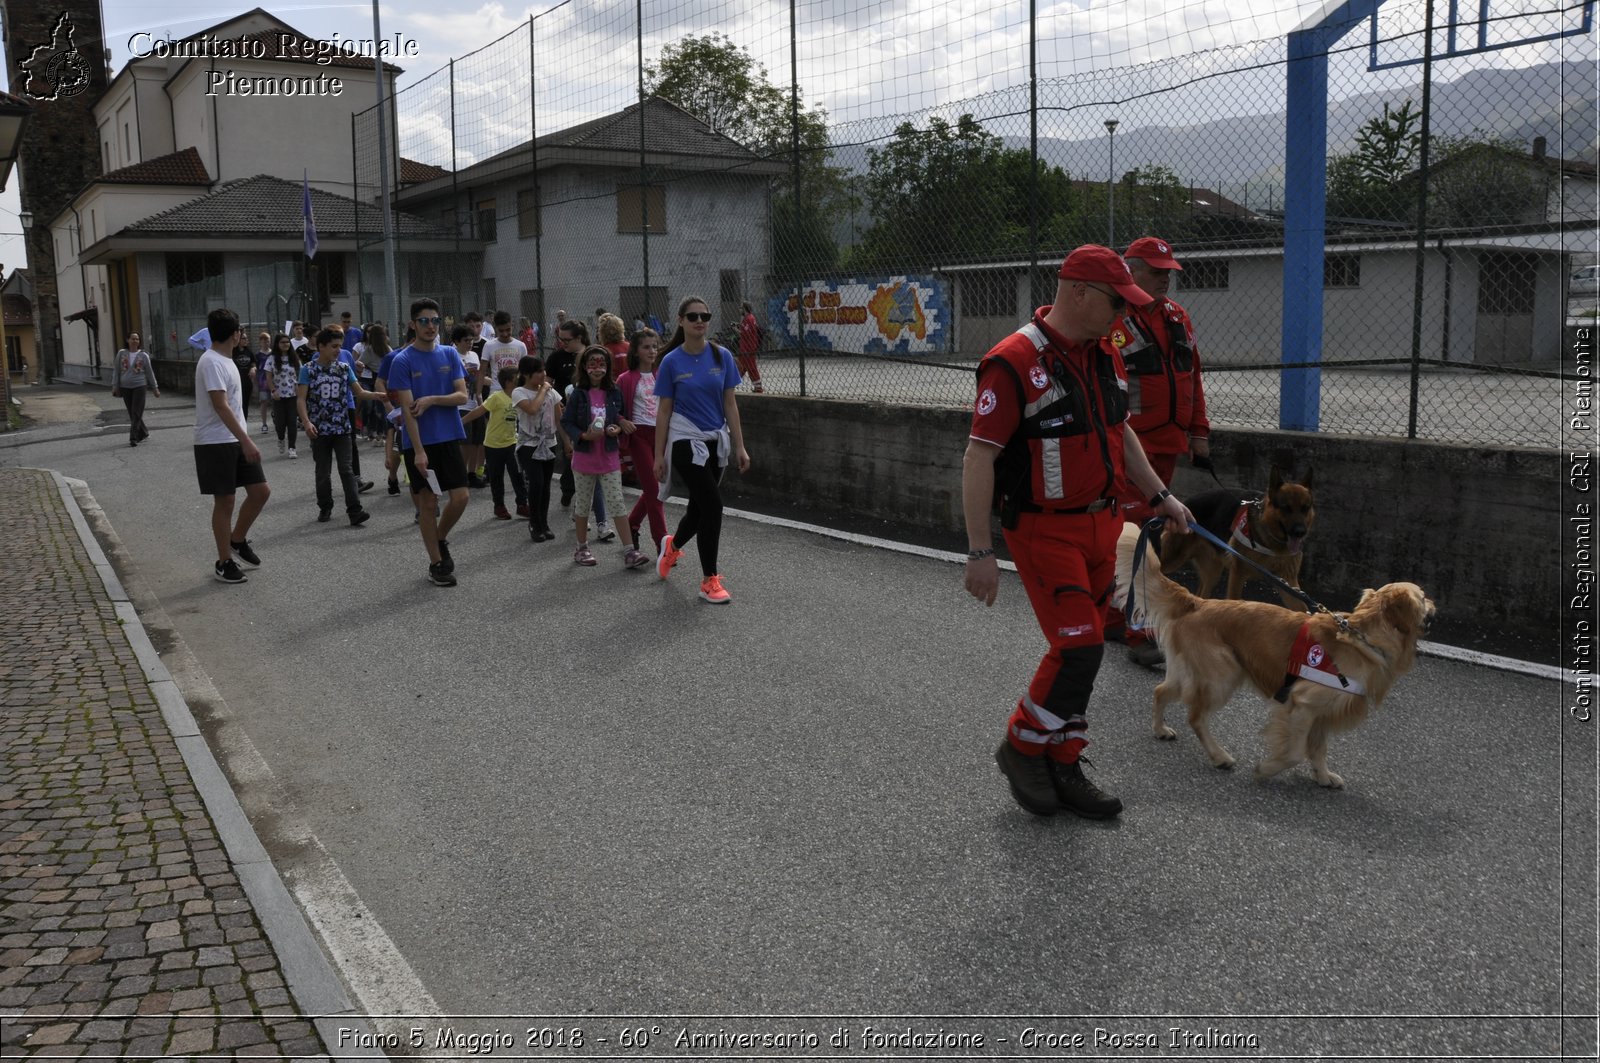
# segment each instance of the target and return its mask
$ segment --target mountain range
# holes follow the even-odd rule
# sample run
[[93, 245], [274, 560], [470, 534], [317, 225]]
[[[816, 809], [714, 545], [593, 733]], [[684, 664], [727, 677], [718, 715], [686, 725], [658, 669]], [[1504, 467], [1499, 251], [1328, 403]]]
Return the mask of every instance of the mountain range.
[[[1436, 136], [1486, 135], [1506, 138], [1530, 147], [1536, 136], [1545, 136], [1549, 156], [1595, 162], [1600, 139], [1596, 119], [1597, 97], [1594, 64], [1568, 61], [1514, 69], [1483, 68], [1432, 86], [1431, 132]], [[1139, 166], [1167, 166], [1182, 182], [1212, 189], [1234, 200], [1247, 199], [1253, 208], [1270, 207], [1274, 195], [1280, 208], [1287, 113], [1279, 111], [1185, 125], [1139, 126], [1126, 121], [1115, 136], [1115, 159], [1118, 175]], [[1353, 95], [1331, 102], [1328, 114], [1329, 155], [1352, 149], [1357, 132], [1367, 121], [1382, 114], [1385, 103], [1396, 109], [1409, 98], [1420, 106], [1420, 86]], [[1074, 177], [1104, 178], [1107, 160], [1106, 136], [1075, 140], [1039, 137], [1040, 158], [1067, 169]], [[1007, 147], [1028, 147], [1026, 137], [1002, 137]]]

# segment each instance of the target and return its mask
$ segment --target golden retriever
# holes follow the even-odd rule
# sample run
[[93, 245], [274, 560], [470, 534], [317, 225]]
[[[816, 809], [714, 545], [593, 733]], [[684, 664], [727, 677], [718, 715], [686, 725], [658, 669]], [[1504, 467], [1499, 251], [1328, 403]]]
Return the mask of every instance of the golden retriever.
[[[1436, 613], [1435, 605], [1416, 584], [1402, 582], [1364, 591], [1355, 609], [1347, 615], [1350, 633], [1343, 633], [1331, 614], [1309, 615], [1266, 603], [1200, 599], [1162, 574], [1159, 561], [1149, 546], [1136, 577], [1131, 572], [1140, 529], [1129, 523], [1119, 538], [1116, 571], [1118, 604], [1124, 602], [1131, 581], [1136, 598], [1130, 622], [1144, 622], [1166, 654], [1166, 676], [1154, 692], [1153, 725], [1156, 737], [1169, 741], [1177, 736], [1164, 722], [1165, 707], [1177, 700], [1188, 706], [1188, 722], [1216, 767], [1232, 768], [1235, 759], [1212, 737], [1207, 720], [1247, 681], [1265, 698], [1282, 698], [1272, 709], [1266, 726], [1267, 754], [1255, 770], [1258, 778], [1270, 777], [1308, 759], [1319, 785], [1340, 788], [1345, 781], [1327, 767], [1329, 734], [1357, 726], [1384, 700], [1394, 682], [1414, 666], [1417, 643]], [[1323, 666], [1315, 674], [1289, 682], [1290, 656], [1298, 647], [1302, 663]]]

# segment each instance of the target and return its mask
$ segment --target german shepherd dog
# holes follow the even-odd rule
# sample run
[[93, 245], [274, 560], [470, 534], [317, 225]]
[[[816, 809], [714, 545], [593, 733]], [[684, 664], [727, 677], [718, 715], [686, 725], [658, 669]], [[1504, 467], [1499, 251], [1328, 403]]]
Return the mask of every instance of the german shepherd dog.
[[1131, 571], [1140, 529], [1125, 525], [1117, 549], [1116, 581], [1118, 601], [1125, 601], [1130, 584], [1135, 592], [1129, 623], [1143, 622], [1161, 643], [1166, 656], [1166, 678], [1155, 688], [1152, 724], [1157, 739], [1172, 740], [1176, 733], [1164, 723], [1164, 709], [1175, 700], [1188, 706], [1188, 722], [1216, 768], [1231, 769], [1235, 759], [1212, 737], [1207, 720], [1246, 682], [1275, 702], [1266, 724], [1267, 754], [1255, 769], [1258, 779], [1272, 776], [1307, 759], [1319, 785], [1340, 789], [1345, 781], [1327, 767], [1328, 736], [1357, 726], [1387, 697], [1393, 683], [1414, 665], [1417, 643], [1435, 615], [1435, 605], [1416, 584], [1401, 582], [1365, 590], [1342, 631], [1333, 615], [1296, 612], [1262, 602], [1209, 600], [1198, 597], [1161, 574], [1154, 552], [1148, 548], [1137, 575]]
[[[1199, 525], [1298, 590], [1303, 544], [1313, 528], [1316, 516], [1310, 469], [1302, 481], [1290, 481], [1278, 467], [1273, 465], [1267, 492], [1214, 489], [1184, 499]], [[1226, 599], [1240, 599], [1245, 582], [1263, 578], [1253, 569], [1196, 536], [1167, 535], [1160, 544], [1161, 572], [1170, 575], [1192, 562], [1199, 577], [1197, 594], [1209, 598], [1225, 568], [1228, 575]], [[1298, 608], [1298, 600], [1279, 589], [1280, 597], [1288, 608]]]

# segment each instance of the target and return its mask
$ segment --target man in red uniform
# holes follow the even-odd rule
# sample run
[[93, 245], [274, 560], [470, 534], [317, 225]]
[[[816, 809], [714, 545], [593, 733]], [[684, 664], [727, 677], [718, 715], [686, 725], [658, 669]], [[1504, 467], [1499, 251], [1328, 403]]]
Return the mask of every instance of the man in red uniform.
[[[1170, 486], [1179, 455], [1186, 453], [1202, 459], [1209, 457], [1209, 424], [1206, 413], [1199, 355], [1190, 318], [1181, 306], [1167, 297], [1172, 273], [1182, 268], [1164, 239], [1146, 236], [1131, 243], [1124, 255], [1134, 281], [1154, 298], [1145, 305], [1134, 304], [1110, 332], [1110, 340], [1121, 352], [1129, 381], [1129, 421], [1163, 486]], [[1165, 661], [1159, 647], [1141, 631], [1125, 632], [1129, 660], [1151, 669]], [[1149, 495], [1126, 483], [1117, 492], [1126, 520], [1141, 524], [1154, 514], [1144, 500]], [[1114, 630], [1121, 626], [1122, 616], [1113, 606], [1106, 623]]]
[[757, 357], [761, 344], [760, 328], [754, 314], [752, 305], [748, 302], [741, 302], [741, 314], [738, 336], [738, 360], [740, 369], [744, 377], [752, 382], [754, 393], [764, 393]]
[[998, 565], [992, 548], [991, 505], [998, 497], [1006, 543], [1050, 648], [1011, 716], [996, 757], [1016, 800], [1027, 811], [1046, 817], [1064, 808], [1089, 818], [1108, 818], [1121, 812], [1121, 800], [1103, 792], [1084, 775], [1079, 760], [1087, 741], [1085, 713], [1103, 653], [1103, 617], [1113, 582], [1116, 543], [1124, 521], [1115, 494], [1124, 478], [1147, 492], [1152, 507], [1186, 533], [1190, 513], [1165, 487], [1148, 462], [1127, 419], [1127, 381], [1120, 356], [1105, 337], [1129, 303], [1150, 303], [1119, 255], [1105, 247], [1087, 245], [1072, 252], [1061, 266], [1055, 304], [1037, 310], [1031, 322], [996, 346], [979, 364], [977, 401], [963, 467], [963, 507], [969, 543], [965, 580], [966, 591], [991, 606], [998, 591]]

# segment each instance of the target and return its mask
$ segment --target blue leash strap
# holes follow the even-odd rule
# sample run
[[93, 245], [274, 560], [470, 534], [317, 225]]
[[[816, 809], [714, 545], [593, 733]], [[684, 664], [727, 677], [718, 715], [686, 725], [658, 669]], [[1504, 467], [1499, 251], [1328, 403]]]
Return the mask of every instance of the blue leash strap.
[[1213, 545], [1243, 562], [1265, 577], [1279, 589], [1302, 602], [1311, 614], [1332, 612], [1300, 590], [1291, 587], [1275, 574], [1259, 564], [1244, 556], [1227, 543], [1196, 523], [1191, 521], [1189, 526], [1191, 530]]
[[1142, 524], [1131, 567], [1128, 590], [1123, 609], [1125, 621], [1129, 628], [1133, 627], [1132, 617], [1134, 605], [1134, 588], [1140, 567], [1144, 560], [1147, 545], [1152, 535], [1159, 532], [1164, 527], [1166, 518], [1154, 517]]

